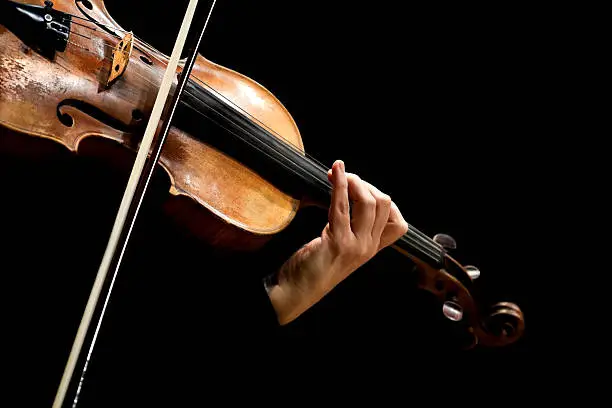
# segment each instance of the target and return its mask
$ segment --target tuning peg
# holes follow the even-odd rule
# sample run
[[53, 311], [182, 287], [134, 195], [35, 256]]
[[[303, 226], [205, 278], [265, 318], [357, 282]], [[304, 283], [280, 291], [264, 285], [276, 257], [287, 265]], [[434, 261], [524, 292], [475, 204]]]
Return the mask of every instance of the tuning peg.
[[455, 321], [460, 321], [463, 317], [463, 310], [460, 305], [453, 301], [450, 300], [443, 303], [443, 312], [444, 316], [450, 320]]
[[464, 266], [464, 268], [465, 270], [472, 280], [473, 280], [477, 279], [480, 275], [480, 270], [474, 266], [470, 265], [466, 265], [468, 266]]
[[437, 234], [433, 237], [433, 241], [437, 243], [446, 249], [456, 249], [457, 247], [456, 241], [450, 236], [446, 234]]

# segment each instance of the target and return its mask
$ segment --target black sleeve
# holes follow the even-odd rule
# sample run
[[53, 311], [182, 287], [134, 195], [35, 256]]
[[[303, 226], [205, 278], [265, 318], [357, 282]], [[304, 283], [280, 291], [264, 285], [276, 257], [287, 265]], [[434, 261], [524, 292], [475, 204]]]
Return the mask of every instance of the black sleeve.
[[278, 322], [276, 314], [262, 280], [258, 275], [234, 281], [231, 298], [222, 300], [227, 307], [223, 313], [225, 320], [221, 325], [227, 332], [228, 340], [240, 339], [240, 341], [247, 341], [259, 346], [269, 341], [274, 341], [276, 337], [282, 335], [282, 328]]

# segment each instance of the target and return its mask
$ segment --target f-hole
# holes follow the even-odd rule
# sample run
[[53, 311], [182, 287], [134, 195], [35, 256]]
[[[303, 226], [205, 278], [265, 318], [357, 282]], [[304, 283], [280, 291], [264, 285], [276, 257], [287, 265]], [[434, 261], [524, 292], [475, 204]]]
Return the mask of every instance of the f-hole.
[[64, 112], [62, 108], [65, 106], [70, 106], [81, 111], [91, 117], [110, 127], [111, 127], [124, 133], [131, 133], [135, 130], [133, 126], [126, 125], [126, 124], [98, 108], [86, 102], [74, 99], [67, 99], [60, 102], [57, 106], [56, 112], [58, 118], [61, 123], [68, 127], [71, 127], [75, 124], [73, 118], [68, 114]]

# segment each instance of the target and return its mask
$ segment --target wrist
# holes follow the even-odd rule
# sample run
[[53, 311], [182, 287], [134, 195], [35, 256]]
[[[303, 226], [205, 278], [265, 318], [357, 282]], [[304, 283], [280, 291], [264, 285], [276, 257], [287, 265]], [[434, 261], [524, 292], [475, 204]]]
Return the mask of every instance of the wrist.
[[304, 296], [292, 282], [285, 279], [278, 279], [283, 270], [281, 270], [265, 278], [263, 283], [271, 303], [276, 314], [277, 320], [280, 325], [285, 325], [297, 318], [303, 311], [307, 309], [304, 305]]
[[274, 273], [263, 278], [263, 284], [267, 292], [272, 305], [276, 313], [279, 324], [284, 325], [294, 320], [324, 296], [326, 292], [320, 278], [313, 278], [312, 273], [305, 264], [302, 251], [298, 251], [278, 270]]
[[342, 275], [335, 258], [327, 246], [322, 244], [321, 239], [315, 239], [295, 252], [281, 267], [278, 271], [264, 278], [263, 282], [280, 324], [284, 325], [292, 321], [316, 303], [335, 287], [339, 280], [338, 276]]

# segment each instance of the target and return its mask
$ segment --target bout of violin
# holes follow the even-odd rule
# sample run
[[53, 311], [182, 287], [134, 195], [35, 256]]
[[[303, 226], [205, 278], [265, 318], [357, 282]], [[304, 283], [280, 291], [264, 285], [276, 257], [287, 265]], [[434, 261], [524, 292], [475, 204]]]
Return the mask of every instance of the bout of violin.
[[[181, 97], [158, 162], [159, 170], [165, 172], [171, 182], [166, 208], [182, 225], [213, 245], [233, 250], [255, 250], [289, 225], [300, 208], [311, 205], [328, 208], [332, 188], [326, 175], [328, 168], [306, 154], [300, 132], [290, 113], [274, 95], [254, 80], [198, 55]], [[0, 122], [5, 138], [41, 138], [54, 141], [77, 153], [85, 138], [101, 138], [121, 148], [128, 158], [138, 149], [169, 58], [117, 24], [100, 0], [61, 0], [53, 2], [0, 0]], [[406, 269], [397, 273], [417, 273], [419, 287], [436, 296], [440, 303], [440, 311], [470, 338], [467, 347], [508, 345], [520, 338], [524, 330], [524, 319], [520, 308], [511, 302], [483, 305], [476, 295], [475, 282], [480, 273], [476, 267], [461, 264], [448, 253], [457, 245], [450, 236], [439, 234], [430, 238], [410, 224], [408, 232], [392, 246], [407, 258]], [[118, 158], [109, 156], [111, 162]]]

